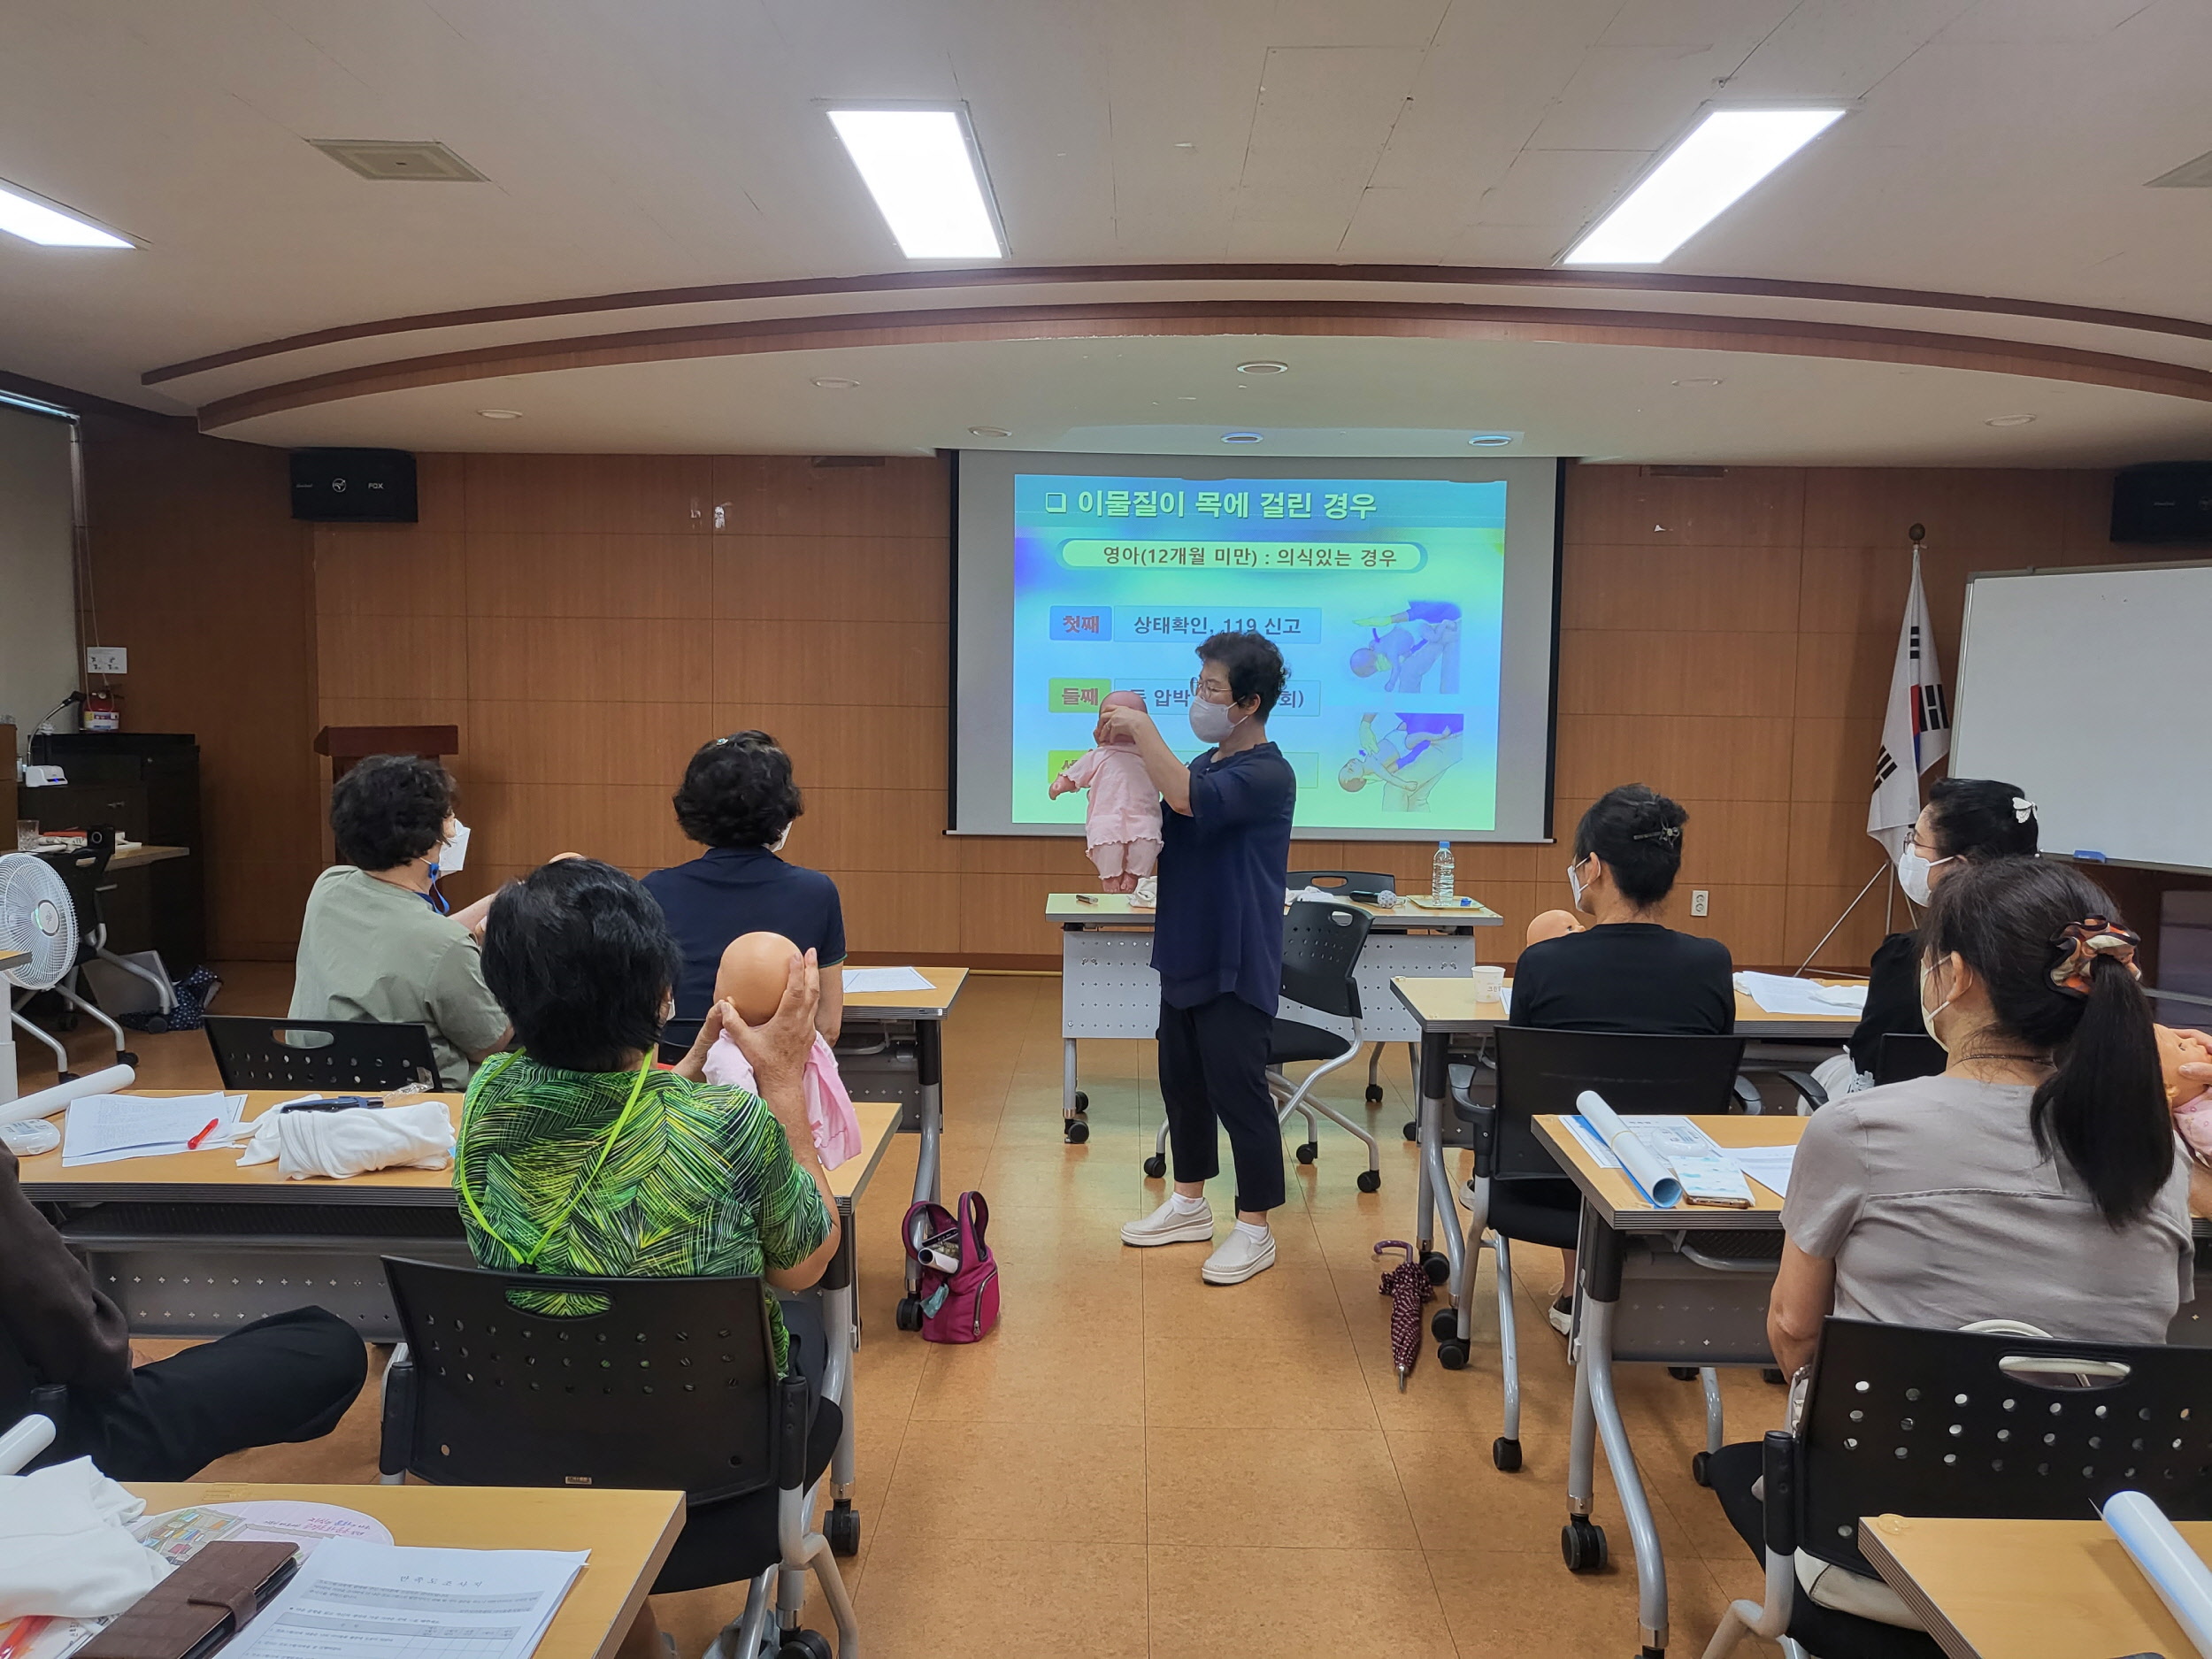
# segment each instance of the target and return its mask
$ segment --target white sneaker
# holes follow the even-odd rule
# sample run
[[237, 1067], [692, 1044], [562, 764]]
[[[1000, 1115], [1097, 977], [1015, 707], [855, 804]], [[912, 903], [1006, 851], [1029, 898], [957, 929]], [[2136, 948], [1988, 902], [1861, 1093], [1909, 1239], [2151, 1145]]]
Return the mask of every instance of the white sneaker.
[[1224, 1286], [1242, 1283], [1275, 1264], [1276, 1249], [1271, 1233], [1256, 1240], [1233, 1225], [1231, 1232], [1202, 1267], [1202, 1279], [1207, 1283]]
[[1210, 1242], [1214, 1233], [1214, 1218], [1210, 1204], [1202, 1201], [1202, 1208], [1193, 1214], [1178, 1211], [1171, 1198], [1146, 1217], [1125, 1225], [1121, 1230], [1122, 1242], [1132, 1247], [1144, 1248], [1185, 1242]]

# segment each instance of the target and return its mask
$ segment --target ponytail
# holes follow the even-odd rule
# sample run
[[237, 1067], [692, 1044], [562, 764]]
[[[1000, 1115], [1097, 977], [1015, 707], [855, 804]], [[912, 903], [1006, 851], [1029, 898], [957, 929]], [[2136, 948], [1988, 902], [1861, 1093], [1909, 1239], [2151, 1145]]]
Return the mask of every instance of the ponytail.
[[2098, 956], [2088, 965], [2089, 989], [2072, 1033], [2055, 1052], [2059, 1068], [2034, 1092], [2031, 1120], [2038, 1148], [2047, 1157], [2055, 1149], [2087, 1185], [2108, 1224], [2116, 1227], [2141, 1218], [2170, 1176], [2175, 1153], [2149, 1003], [2129, 966], [2112, 956]]
[[2030, 1124], [2039, 1152], [2070, 1167], [2087, 1188], [2106, 1222], [2116, 1228], [2142, 1218], [2173, 1173], [2175, 1134], [2163, 1087], [2149, 1007], [2131, 965], [2133, 941], [2105, 893], [2068, 865], [2016, 856], [1964, 863], [1936, 887], [1920, 933], [1925, 961], [1957, 955], [1987, 987], [1997, 1028], [2029, 1048], [2050, 1055], [2057, 1070], [2033, 1092]]

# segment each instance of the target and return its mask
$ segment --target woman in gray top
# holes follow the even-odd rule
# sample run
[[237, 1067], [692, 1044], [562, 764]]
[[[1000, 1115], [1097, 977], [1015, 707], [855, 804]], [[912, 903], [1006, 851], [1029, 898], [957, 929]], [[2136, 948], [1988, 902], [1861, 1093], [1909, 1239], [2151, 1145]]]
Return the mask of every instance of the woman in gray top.
[[2135, 946], [2105, 893], [2067, 865], [2020, 857], [1959, 867], [1936, 890], [1920, 930], [1919, 997], [1926, 1026], [1949, 1056], [1943, 1074], [1853, 1094], [1821, 1109], [1805, 1128], [1783, 1209], [1786, 1250], [1770, 1302], [1767, 1329], [1778, 1363], [1791, 1373], [1811, 1361], [1823, 1319], [1830, 1313], [1914, 1326], [1953, 1328], [1992, 1317], [2024, 1320], [2062, 1338], [2157, 1344], [2193, 1285], [2188, 1161], [2177, 1148], [2161, 1078], [2148, 1002], [2137, 983]]

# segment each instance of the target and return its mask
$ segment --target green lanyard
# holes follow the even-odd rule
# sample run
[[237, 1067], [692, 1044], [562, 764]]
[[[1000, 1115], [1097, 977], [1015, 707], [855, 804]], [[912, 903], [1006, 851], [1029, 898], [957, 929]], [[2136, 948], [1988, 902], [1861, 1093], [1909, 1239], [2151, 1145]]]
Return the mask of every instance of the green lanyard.
[[[564, 1225], [585, 1191], [595, 1181], [600, 1171], [639, 1102], [653, 1064], [649, 1049], [641, 1064], [627, 1102], [605, 1137], [588, 1173], [572, 1187], [565, 1203], [526, 1256], [497, 1233], [468, 1187], [465, 1175], [465, 1150], [457, 1133], [455, 1151], [456, 1184], [465, 1204], [481, 1229], [511, 1256], [524, 1271], [534, 1271], [536, 1259]], [[518, 1051], [511, 1051], [502, 1056], [474, 1079], [477, 1087], [487, 1084], [511, 1063]], [[461, 1133], [465, 1133], [467, 1112], [465, 1105]]]

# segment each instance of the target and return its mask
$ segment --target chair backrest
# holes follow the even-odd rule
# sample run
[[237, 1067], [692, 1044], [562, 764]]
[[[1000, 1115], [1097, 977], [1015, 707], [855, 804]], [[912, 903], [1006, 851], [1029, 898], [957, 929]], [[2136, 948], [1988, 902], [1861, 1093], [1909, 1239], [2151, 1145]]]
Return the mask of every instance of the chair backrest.
[[229, 1089], [393, 1089], [418, 1084], [442, 1088], [426, 1025], [364, 1021], [320, 1021], [283, 1018], [206, 1015], [204, 1023], [223, 1087]]
[[1372, 922], [1369, 913], [1349, 903], [1303, 900], [1289, 906], [1284, 918], [1281, 995], [1325, 1014], [1357, 1020], [1361, 1013], [1359, 994], [1353, 975]]
[[88, 826], [85, 844], [81, 849], [42, 852], [36, 856], [58, 871], [69, 894], [78, 923], [80, 962], [94, 955], [92, 935], [104, 921], [99, 890], [114, 848], [116, 831], [111, 825]]
[[[434, 1482], [474, 1486], [581, 1486], [681, 1490], [698, 1503], [761, 1489], [772, 1479], [777, 1379], [762, 1284], [757, 1279], [575, 1279], [385, 1258], [394, 1309], [416, 1367], [405, 1461], [408, 1471]], [[565, 1317], [516, 1307], [516, 1296], [582, 1294], [599, 1310]]]
[[1733, 1036], [1598, 1033], [1509, 1026], [1495, 1030], [1498, 1127], [1494, 1169], [1499, 1176], [1557, 1175], [1559, 1164], [1535, 1135], [1532, 1119], [1540, 1114], [1575, 1114], [1578, 1094], [1593, 1088], [1621, 1114], [1718, 1114], [1728, 1110], [1747, 1039]]
[[[2060, 1340], [1906, 1327], [1832, 1317], [1824, 1324], [1799, 1436], [1797, 1495], [1800, 1547], [1824, 1560], [1871, 1574], [1856, 1542], [1859, 1517], [1884, 1513], [1980, 1518], [2092, 1518], [2103, 1501], [2124, 1488], [2145, 1492], [2174, 1520], [2212, 1517], [2212, 1349]], [[2123, 1375], [2083, 1374], [2113, 1368]]]
[[1912, 1033], [1885, 1033], [1878, 1039], [1874, 1075], [1875, 1084], [1880, 1086], [1944, 1072], [1948, 1056], [1932, 1035]]
[[683, 1060], [696, 1039], [704, 1019], [672, 1019], [664, 1023], [657, 1041], [657, 1058], [663, 1064], [674, 1065]]
[[1394, 890], [1398, 878], [1387, 872], [1363, 872], [1343, 870], [1304, 870], [1287, 872], [1286, 878], [1286, 886], [1294, 889], [1310, 886], [1325, 889], [1346, 898], [1371, 902], [1383, 890]]

